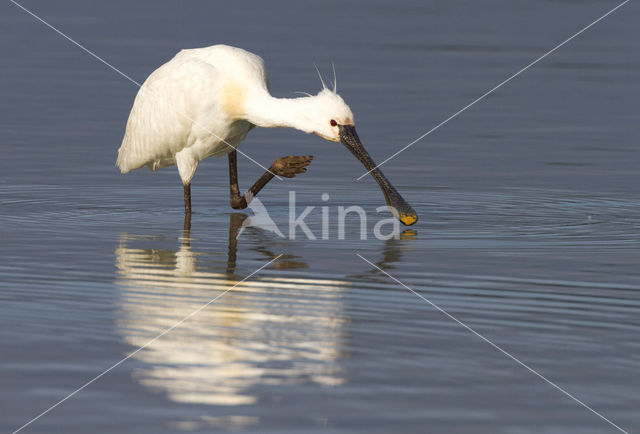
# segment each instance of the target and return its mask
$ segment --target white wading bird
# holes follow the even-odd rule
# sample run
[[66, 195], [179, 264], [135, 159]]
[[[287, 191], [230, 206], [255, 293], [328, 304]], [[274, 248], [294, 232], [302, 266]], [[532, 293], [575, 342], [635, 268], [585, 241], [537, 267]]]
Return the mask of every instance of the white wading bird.
[[240, 196], [237, 180], [237, 161], [236, 148], [253, 127], [290, 127], [309, 133], [314, 133], [330, 141], [340, 141], [359, 159], [379, 184], [390, 210], [405, 226], [415, 223], [418, 218], [416, 213], [386, 179], [363, 147], [356, 133], [352, 111], [335, 91], [327, 89], [323, 81], [323, 89], [316, 95], [290, 99], [272, 97], [268, 91], [263, 61], [260, 57], [242, 49], [223, 45], [216, 45], [211, 47], [182, 50], [171, 60], [154, 71], [146, 80], [137, 95], [127, 123], [125, 135], [118, 153], [117, 164], [123, 174], [146, 165], [153, 171], [176, 164], [184, 186], [185, 213], [191, 214], [190, 184], [199, 161], [210, 156], [228, 155], [230, 175], [230, 203], [235, 210], [247, 207], [247, 198], [254, 196], [276, 175], [290, 178], [306, 171], [306, 166], [312, 161], [313, 156], [289, 156], [276, 159], [265, 174], [247, 191], [252, 196]]

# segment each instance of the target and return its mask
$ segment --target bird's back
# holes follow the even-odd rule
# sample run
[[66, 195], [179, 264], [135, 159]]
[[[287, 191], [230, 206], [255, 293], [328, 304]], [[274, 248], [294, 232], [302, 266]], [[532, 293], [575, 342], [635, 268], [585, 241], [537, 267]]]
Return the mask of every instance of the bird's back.
[[228, 134], [233, 122], [226, 114], [221, 97], [231, 82], [266, 87], [263, 62], [260, 57], [241, 49], [223, 45], [215, 45], [210, 47], [182, 50], [172, 59], [154, 71], [146, 80], [136, 96], [127, 124], [123, 141], [118, 153], [117, 166], [125, 173], [145, 165], [154, 170], [175, 163], [175, 154], [209, 137], [212, 145]]

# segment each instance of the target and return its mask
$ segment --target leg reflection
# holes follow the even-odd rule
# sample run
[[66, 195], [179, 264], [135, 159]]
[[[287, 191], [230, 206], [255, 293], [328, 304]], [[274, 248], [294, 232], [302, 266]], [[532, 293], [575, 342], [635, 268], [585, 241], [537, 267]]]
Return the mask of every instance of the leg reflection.
[[227, 267], [226, 272], [233, 275], [236, 269], [238, 234], [239, 230], [242, 226], [242, 223], [249, 217], [245, 214], [241, 213], [231, 213], [229, 221], [228, 253]]

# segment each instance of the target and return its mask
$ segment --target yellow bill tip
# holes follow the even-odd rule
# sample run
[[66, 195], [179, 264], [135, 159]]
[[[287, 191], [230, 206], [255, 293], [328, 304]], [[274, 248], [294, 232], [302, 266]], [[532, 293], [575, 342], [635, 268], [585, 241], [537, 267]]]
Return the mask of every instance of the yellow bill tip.
[[412, 225], [418, 221], [418, 217], [415, 215], [402, 215], [400, 216], [400, 220], [404, 225], [408, 226]]

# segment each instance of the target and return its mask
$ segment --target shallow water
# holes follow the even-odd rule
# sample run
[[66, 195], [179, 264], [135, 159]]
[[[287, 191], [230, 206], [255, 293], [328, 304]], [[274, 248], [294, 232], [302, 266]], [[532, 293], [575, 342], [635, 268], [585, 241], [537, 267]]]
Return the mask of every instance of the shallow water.
[[[286, 239], [256, 227], [237, 233], [247, 213], [233, 213], [227, 205], [226, 160], [204, 161], [192, 186], [194, 214], [189, 231], [184, 228], [181, 190], [175, 169], [119, 175], [113, 163], [136, 87], [9, 3], [2, 8], [0, 129], [4, 154], [0, 164], [0, 348], [0, 430], [9, 433], [216, 297], [215, 301], [23, 430], [36, 433], [133, 432], [319, 432], [586, 433], [617, 432], [615, 428], [357, 256], [361, 255], [630, 433], [640, 427], [640, 341], [640, 200], [637, 97], [640, 67], [635, 3], [630, 3], [385, 165], [384, 172], [420, 214], [420, 221], [398, 239], [378, 240], [371, 236], [374, 219], [369, 220], [367, 240], [360, 240], [357, 221], [348, 220], [346, 240], [337, 239], [337, 206], [361, 205], [374, 217], [383, 200], [373, 179], [354, 180], [364, 171], [341, 145], [286, 130], [254, 130], [240, 149], [266, 165], [276, 157], [295, 153], [316, 155], [308, 174], [270, 185], [259, 195], [276, 224], [286, 233], [288, 191], [295, 189], [298, 207], [316, 206], [306, 222], [319, 239], [323, 228], [321, 206], [329, 206], [330, 228], [328, 240]], [[181, 48], [224, 42], [250, 49], [265, 57], [274, 95], [318, 89], [313, 62], [329, 75], [331, 59], [336, 63], [339, 90], [355, 112], [360, 136], [376, 161], [381, 161], [616, 5], [610, 1], [576, 2], [323, 2], [310, 7], [289, 2], [228, 4], [223, 11], [207, 2], [136, 4], [26, 1], [28, 7], [138, 81]], [[245, 188], [262, 170], [240, 157], [240, 182]], [[276, 256], [282, 255], [264, 270], [242, 281]]]

